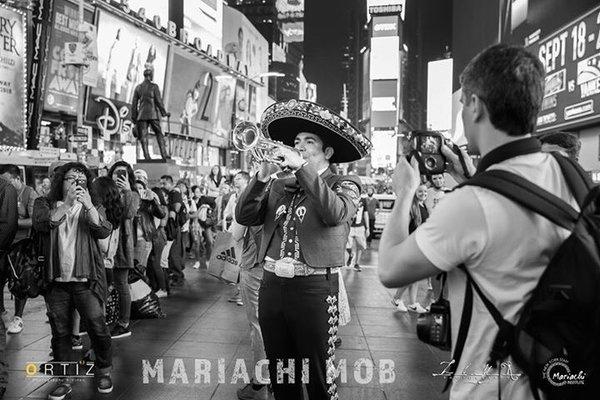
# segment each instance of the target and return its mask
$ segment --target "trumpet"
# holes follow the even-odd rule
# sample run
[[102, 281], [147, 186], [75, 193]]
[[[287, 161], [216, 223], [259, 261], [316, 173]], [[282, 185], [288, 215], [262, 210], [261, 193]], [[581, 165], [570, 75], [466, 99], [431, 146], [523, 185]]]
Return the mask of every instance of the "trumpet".
[[241, 151], [250, 151], [256, 161], [273, 163], [279, 165], [284, 159], [280, 156], [273, 155], [276, 149], [285, 149], [297, 152], [295, 148], [286, 145], [281, 142], [269, 139], [264, 136], [257, 124], [247, 121], [239, 123], [233, 128], [232, 139], [234, 147]]

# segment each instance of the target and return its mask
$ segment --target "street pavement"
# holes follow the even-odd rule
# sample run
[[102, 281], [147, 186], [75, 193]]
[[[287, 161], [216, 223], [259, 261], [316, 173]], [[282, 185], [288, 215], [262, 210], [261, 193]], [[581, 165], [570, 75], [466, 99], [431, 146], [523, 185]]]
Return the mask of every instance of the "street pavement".
[[[161, 300], [161, 306], [167, 317], [162, 319], [132, 321], [132, 337], [113, 341], [113, 393], [104, 396], [96, 392], [91, 379], [83, 379], [75, 384], [72, 398], [76, 400], [92, 399], [151, 400], [167, 399], [172, 400], [200, 399], [237, 400], [236, 390], [243, 385], [242, 381], [231, 384], [237, 359], [244, 359], [249, 372], [253, 370], [248, 326], [243, 308], [226, 300], [232, 295], [232, 286], [224, 284], [207, 274], [206, 270], [195, 270], [188, 267], [185, 271], [186, 277], [185, 286], [174, 289], [172, 296]], [[416, 314], [397, 312], [391, 303], [393, 291], [383, 287], [377, 277], [377, 250], [368, 250], [364, 255], [362, 273], [346, 267], [343, 273], [351, 308], [351, 322], [339, 330], [343, 345], [336, 351], [336, 360], [346, 359], [347, 380], [339, 384], [340, 400], [374, 400], [387, 399], [434, 400], [447, 398], [447, 394], [440, 394], [445, 380], [431, 375], [442, 370], [440, 362], [448, 360], [451, 355], [420, 342], [415, 334]], [[7, 336], [7, 353], [10, 377], [5, 399], [45, 399], [56, 383], [40, 378], [26, 377], [25, 368], [27, 362], [48, 361], [51, 335], [42, 298], [29, 300], [24, 314], [25, 328], [21, 334]], [[159, 384], [159, 376], [148, 375], [148, 383], [143, 383], [143, 359], [153, 368], [162, 360], [164, 380]], [[195, 363], [210, 364], [211, 370], [196, 384]], [[4, 296], [6, 307], [11, 317], [14, 305], [6, 289]], [[84, 349], [89, 348], [89, 339], [84, 335]], [[380, 361], [384, 366], [384, 374], [379, 373]], [[393, 362], [395, 376], [388, 373]], [[373, 366], [371, 376], [367, 366], [371, 361]], [[424, 288], [420, 289], [419, 298], [424, 297]], [[355, 372], [355, 364], [361, 367]]]

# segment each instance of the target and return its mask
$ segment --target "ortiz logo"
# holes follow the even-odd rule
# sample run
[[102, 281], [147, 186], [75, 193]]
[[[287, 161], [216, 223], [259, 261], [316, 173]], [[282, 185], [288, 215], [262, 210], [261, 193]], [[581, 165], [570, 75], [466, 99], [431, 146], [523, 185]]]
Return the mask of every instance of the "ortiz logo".
[[238, 263], [236, 256], [234, 247], [231, 247], [231, 248], [221, 252], [216, 258], [219, 260], [223, 260], [235, 265], [239, 264]]

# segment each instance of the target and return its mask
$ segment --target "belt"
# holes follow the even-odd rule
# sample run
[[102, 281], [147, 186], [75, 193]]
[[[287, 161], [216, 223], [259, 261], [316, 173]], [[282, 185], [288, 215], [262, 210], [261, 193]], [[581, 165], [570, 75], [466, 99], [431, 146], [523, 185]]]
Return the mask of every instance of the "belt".
[[[341, 267], [321, 268], [314, 268], [302, 263], [294, 263], [294, 276], [301, 276], [322, 275], [326, 275], [328, 269], [331, 274], [340, 272]], [[273, 261], [266, 260], [263, 266], [264, 270], [275, 273], [275, 262]]]

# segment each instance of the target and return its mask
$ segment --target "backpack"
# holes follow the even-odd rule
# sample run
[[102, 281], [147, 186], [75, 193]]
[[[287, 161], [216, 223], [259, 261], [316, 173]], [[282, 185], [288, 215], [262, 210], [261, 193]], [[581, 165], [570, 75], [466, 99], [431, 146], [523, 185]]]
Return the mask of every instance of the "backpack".
[[43, 292], [44, 288], [44, 274], [43, 276], [45, 258], [42, 254], [37, 236], [36, 235], [20, 240], [12, 245], [6, 256], [6, 266], [8, 269], [8, 287], [10, 292], [19, 299], [34, 298]]
[[179, 211], [176, 216], [177, 224], [178, 222], [179, 227], [183, 227], [185, 224], [189, 219], [188, 208], [183, 204], [182, 203]]
[[[486, 297], [464, 265], [460, 266], [467, 278], [464, 305], [453, 358], [455, 362], [454, 369], [458, 366], [470, 324], [474, 289], [499, 327], [499, 332], [493, 343], [488, 365], [496, 368], [510, 355], [528, 377], [534, 398], [539, 399], [538, 389], [543, 391], [548, 399], [585, 399], [597, 397], [600, 362], [600, 186], [593, 187], [587, 175], [577, 163], [557, 153], [552, 153], [560, 166], [567, 183], [581, 210], [580, 213], [560, 198], [519, 176], [504, 170], [493, 170], [482, 172], [459, 186], [469, 185], [482, 187], [503, 195], [530, 210], [571, 231], [570, 235], [560, 246], [548, 264], [530, 298], [525, 304], [518, 322], [514, 325], [505, 320], [491, 300]], [[451, 382], [451, 376], [446, 385], [446, 390]]]

